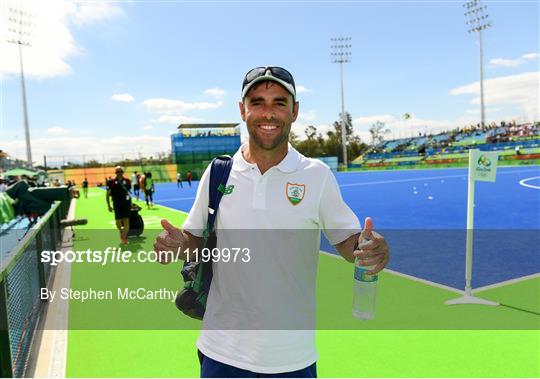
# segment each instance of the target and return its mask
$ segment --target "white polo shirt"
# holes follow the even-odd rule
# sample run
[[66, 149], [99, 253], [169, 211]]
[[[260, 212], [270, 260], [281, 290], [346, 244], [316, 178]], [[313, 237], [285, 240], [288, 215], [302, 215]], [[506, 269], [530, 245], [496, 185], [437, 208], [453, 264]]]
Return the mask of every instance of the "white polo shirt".
[[[315, 342], [315, 298], [317, 265], [319, 253], [321, 229], [334, 246], [361, 230], [358, 219], [342, 199], [336, 179], [327, 165], [318, 160], [304, 157], [291, 146], [285, 158], [262, 175], [256, 165], [246, 162], [241, 152], [245, 145], [234, 156], [234, 162], [227, 184], [227, 190], [221, 201], [216, 220], [217, 247], [221, 252], [229, 248], [232, 253], [228, 262], [221, 261], [213, 263], [214, 274], [207, 302], [203, 325], [197, 346], [203, 354], [222, 363], [259, 373], [278, 373], [300, 370], [317, 361]], [[209, 188], [209, 168], [201, 178], [196, 199], [183, 228], [194, 235], [201, 236], [207, 221]], [[234, 248], [241, 249], [233, 263]]]

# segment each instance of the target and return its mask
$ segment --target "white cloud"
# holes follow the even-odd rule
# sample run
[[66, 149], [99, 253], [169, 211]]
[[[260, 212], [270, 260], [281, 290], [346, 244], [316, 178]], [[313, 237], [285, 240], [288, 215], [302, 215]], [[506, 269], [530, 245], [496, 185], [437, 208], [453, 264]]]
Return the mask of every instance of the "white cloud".
[[154, 126], [152, 125], [145, 125], [141, 128], [144, 130], [150, 130], [154, 129]]
[[107, 2], [87, 2], [85, 3], [79, 3], [75, 4], [76, 7], [72, 13], [72, 20], [75, 25], [85, 25], [120, 17], [125, 16], [124, 10]]
[[112, 100], [122, 102], [130, 102], [134, 101], [134, 100], [133, 96], [127, 93], [122, 93], [124, 94], [114, 94], [109, 98]]
[[[79, 136], [75, 137], [66, 136], [62, 137], [58, 137], [36, 138], [32, 139], [32, 151], [33, 157], [38, 157], [47, 156], [47, 161], [51, 163], [56, 159], [57, 161], [64, 155], [66, 160], [73, 160], [73, 156], [82, 160], [81, 146], [84, 146], [84, 151], [86, 160], [94, 158], [86, 153], [96, 154], [94, 159], [101, 160], [104, 154], [107, 159], [112, 154], [122, 154], [127, 157], [131, 153], [135, 158], [139, 152], [143, 153], [170, 152], [171, 148], [170, 136], [130, 135], [126, 136], [119, 136], [105, 137], [101, 138], [88, 136], [84, 137]], [[24, 159], [26, 150], [24, 139], [20, 140], [9, 141], [3, 145], [3, 150], [18, 158]]]
[[526, 62], [522, 59], [518, 58], [519, 59], [512, 59], [494, 58], [489, 61], [489, 64], [494, 67], [496, 66], [511, 67], [516, 67]]
[[529, 53], [522, 55], [522, 58], [527, 60], [531, 60], [538, 59], [539, 55], [538, 53]]
[[297, 94], [302, 93], [311, 92], [311, 89], [306, 88], [305, 86], [299, 85], [300, 86], [296, 86], [296, 90]]
[[517, 67], [530, 61], [538, 58], [539, 54], [537, 53], [528, 53], [514, 59], [495, 58], [490, 60], [489, 64], [491, 68], [499, 66], [506, 67]]
[[[538, 70], [537, 72], [527, 72], [515, 75], [493, 78], [484, 80], [484, 91], [485, 97], [484, 101], [486, 106], [493, 105], [500, 107], [517, 106], [526, 116], [530, 120], [538, 120], [539, 116], [539, 84], [540, 78]], [[480, 100], [479, 96], [480, 88], [479, 81], [450, 90], [450, 94], [455, 96], [460, 95], [476, 95], [471, 101], [472, 104], [479, 104]]]
[[80, 25], [87, 25], [94, 22], [108, 20], [124, 14], [121, 8], [109, 3], [94, 2], [81, 4], [63, 0], [42, 1], [38, 0], [25, 0], [23, 7], [20, 1], [8, 0], [3, 4], [3, 11], [0, 15], [0, 25], [4, 25], [0, 31], [0, 50], [2, 54], [0, 61], [0, 72], [9, 76], [19, 74], [19, 63], [18, 44], [6, 42], [17, 35], [7, 29], [19, 29], [8, 19], [16, 17], [9, 9], [16, 9], [31, 13], [31, 17], [24, 17], [25, 21], [30, 22], [32, 26], [22, 30], [31, 34], [27, 40], [32, 45], [23, 47], [24, 70], [27, 77], [41, 79], [72, 74], [72, 69], [68, 62], [70, 58], [83, 53], [84, 49], [77, 44], [70, 30], [70, 22]]
[[314, 111], [310, 111], [308, 112], [300, 112], [298, 115], [298, 120], [312, 121], [316, 119], [317, 117], [316, 113]]
[[190, 123], [196, 123], [205, 122], [205, 120], [200, 118], [191, 117], [183, 115], [178, 114], [176, 115], [165, 114], [165, 115], [160, 116], [157, 121], [158, 122], [162, 124], [172, 124], [176, 126], [183, 123], [185, 124]]
[[219, 101], [215, 103], [201, 102], [198, 103], [194, 102], [191, 103], [178, 100], [165, 99], [161, 98], [162, 99], [149, 99], [144, 101], [143, 103], [147, 108], [148, 111], [153, 112], [167, 114], [178, 113], [182, 113], [187, 111], [196, 110], [205, 110], [219, 108], [223, 106], [223, 102]]
[[223, 96], [227, 93], [224, 90], [216, 87], [217, 88], [206, 89], [204, 92], [204, 94], [209, 95], [214, 97], [218, 97], [218, 98]]
[[47, 129], [47, 134], [52, 135], [61, 135], [66, 134], [68, 133], [66, 129], [62, 127], [52, 127]]
[[373, 124], [378, 121], [386, 123], [392, 123], [397, 121], [395, 117], [391, 115], [375, 115], [371, 116], [361, 117], [354, 119], [353, 120], [353, 125], [360, 125], [364, 126], [366, 125], [369, 127]]
[[[492, 107], [488, 108], [485, 108], [485, 112], [486, 114], [495, 113], [502, 111], [504, 109], [501, 107]], [[480, 109], [478, 106], [477, 108], [465, 110], [467, 114], [478, 115], [480, 114]]]

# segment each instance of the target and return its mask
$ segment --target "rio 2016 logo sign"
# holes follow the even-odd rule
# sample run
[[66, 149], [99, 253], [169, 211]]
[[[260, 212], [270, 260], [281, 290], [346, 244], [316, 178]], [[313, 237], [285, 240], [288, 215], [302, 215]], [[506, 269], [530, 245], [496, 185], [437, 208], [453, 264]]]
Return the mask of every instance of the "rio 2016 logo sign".
[[492, 163], [491, 162], [486, 156], [483, 155], [479, 157], [478, 162], [477, 162], [480, 167], [484, 168], [488, 168], [490, 167]]

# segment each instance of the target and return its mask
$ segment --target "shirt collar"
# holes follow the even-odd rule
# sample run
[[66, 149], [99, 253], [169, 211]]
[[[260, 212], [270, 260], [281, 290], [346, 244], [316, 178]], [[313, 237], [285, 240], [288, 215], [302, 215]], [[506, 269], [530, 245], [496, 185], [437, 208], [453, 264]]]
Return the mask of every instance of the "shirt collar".
[[[285, 173], [289, 173], [294, 172], [297, 168], [300, 161], [301, 157], [297, 150], [289, 143], [288, 146], [288, 152], [284, 159], [274, 167]], [[233, 169], [237, 171], [244, 171], [257, 165], [254, 163], [250, 163], [245, 160], [243, 156], [242, 151], [246, 149], [248, 143], [244, 143], [238, 150], [233, 157]]]

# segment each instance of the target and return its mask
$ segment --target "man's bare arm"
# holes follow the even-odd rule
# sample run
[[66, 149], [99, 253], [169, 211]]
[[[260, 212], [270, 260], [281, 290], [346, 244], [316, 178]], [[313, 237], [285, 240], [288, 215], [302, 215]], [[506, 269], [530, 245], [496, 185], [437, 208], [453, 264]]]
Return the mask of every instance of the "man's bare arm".
[[110, 211], [112, 210], [110, 203], [110, 196], [111, 190], [109, 189], [107, 189], [106, 194], [106, 201], [109, 212]]
[[355, 246], [360, 236], [360, 232], [356, 234], [352, 235], [348, 238], [335, 246], [335, 247], [343, 258], [349, 262], [353, 263], [355, 260], [355, 256], [353, 255], [354, 249]]

